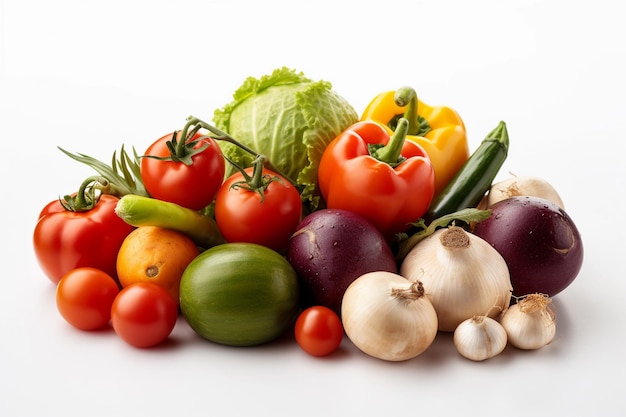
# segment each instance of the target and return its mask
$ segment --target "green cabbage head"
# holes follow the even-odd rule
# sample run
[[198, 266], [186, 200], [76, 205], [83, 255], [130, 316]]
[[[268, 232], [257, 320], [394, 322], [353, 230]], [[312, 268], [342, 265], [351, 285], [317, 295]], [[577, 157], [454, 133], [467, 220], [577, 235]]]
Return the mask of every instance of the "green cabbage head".
[[[345, 129], [358, 121], [358, 115], [349, 102], [332, 90], [331, 83], [324, 81], [314, 81], [291, 69], [283, 67], [275, 70], [271, 74], [258, 78], [248, 77], [233, 95], [234, 100], [220, 109], [215, 110], [213, 122], [217, 128], [226, 132], [238, 141], [268, 158], [272, 166], [281, 174], [293, 181], [299, 189], [304, 204], [314, 211], [318, 206], [320, 197], [317, 185], [317, 172], [322, 153], [330, 142]], [[224, 154], [242, 167], [251, 166], [254, 156], [227, 142], [219, 141], [220, 146]], [[235, 168], [228, 164], [227, 176], [235, 172]]]

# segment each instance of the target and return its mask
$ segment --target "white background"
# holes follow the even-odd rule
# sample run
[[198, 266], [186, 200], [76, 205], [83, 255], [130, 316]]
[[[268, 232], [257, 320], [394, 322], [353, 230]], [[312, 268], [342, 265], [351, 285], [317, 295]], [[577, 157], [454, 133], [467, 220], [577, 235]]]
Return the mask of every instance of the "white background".
[[[625, 34], [621, 3], [606, 1], [318, 1], [314, 2], [276, 1], [50, 1], [0, 0], [0, 134], [2, 138], [2, 286], [0, 292], [0, 416], [260, 415], [291, 416], [417, 415], [624, 416], [625, 277], [622, 271], [625, 114]], [[472, 151], [500, 119], [506, 121], [512, 146], [501, 174], [536, 175], [549, 180], [559, 191], [584, 240], [586, 260], [576, 281], [554, 299], [557, 310], [557, 336], [553, 343], [540, 351], [525, 352], [509, 348], [500, 356], [484, 363], [469, 362], [455, 352], [450, 335], [440, 335], [426, 353], [406, 363], [389, 363], [364, 356], [345, 340], [340, 351], [325, 360], [308, 357], [288, 337], [266, 347], [230, 349], [200, 340], [180, 321], [167, 344], [146, 351], [131, 348], [109, 331], [86, 333], [74, 330], [59, 317], [54, 302], [54, 287], [40, 271], [33, 254], [31, 238], [37, 214], [44, 204], [74, 190], [93, 171], [63, 155], [56, 146], [107, 160], [123, 143], [141, 151], [160, 136], [182, 126], [190, 114], [211, 122], [213, 111], [231, 100], [231, 95], [247, 76], [261, 76], [280, 66], [295, 68], [313, 79], [325, 79], [360, 112], [377, 93], [410, 84], [427, 104], [452, 106], [464, 118]]]

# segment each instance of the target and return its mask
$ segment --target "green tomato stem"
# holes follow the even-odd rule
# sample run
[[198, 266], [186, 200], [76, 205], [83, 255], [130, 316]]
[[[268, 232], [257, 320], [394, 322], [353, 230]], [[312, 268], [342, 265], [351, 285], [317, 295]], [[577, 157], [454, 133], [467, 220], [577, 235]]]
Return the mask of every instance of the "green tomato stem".
[[253, 173], [252, 177], [248, 181], [248, 185], [253, 189], [257, 190], [263, 187], [264, 174], [263, 169], [264, 171], [264, 163], [265, 159], [261, 154], [253, 161]]
[[283, 180], [278, 176], [271, 176], [264, 172], [264, 165], [265, 157], [259, 154], [253, 162], [253, 171], [252, 176], [247, 173], [245, 169], [224, 155], [224, 158], [236, 168], [242, 175], [244, 179], [231, 184], [230, 189], [237, 188], [241, 188], [248, 191], [258, 193], [261, 198], [261, 204], [264, 200], [266, 190], [273, 181], [277, 181], [281, 182]]
[[[196, 124], [212, 133], [211, 138], [215, 140], [221, 140], [232, 144], [253, 155], [257, 158], [262, 158], [265, 167], [279, 174], [284, 178], [288, 180], [292, 185], [297, 186], [296, 182], [282, 173], [279, 169], [272, 165], [267, 156], [260, 154], [251, 148], [240, 142], [225, 132], [193, 116], [189, 116], [187, 120], [192, 124]], [[229, 160], [232, 164], [234, 162]]]
[[[197, 133], [201, 126], [195, 126], [189, 131], [190, 128], [194, 125], [193, 121], [188, 119], [188, 121], [183, 128], [181, 132], [180, 137], [175, 143], [175, 148], [171, 150], [173, 154], [173, 159], [182, 159], [188, 154], [186, 145], [189, 139], [193, 137]], [[173, 137], [173, 142], [176, 138], [176, 132], [174, 132]]]
[[[101, 176], [90, 176], [82, 182], [75, 196], [66, 195], [61, 199], [59, 200], [61, 204], [66, 210], [76, 212], [85, 212], [94, 208], [98, 201], [103, 189], [107, 191], [106, 193], [109, 194], [110, 182], [105, 178]], [[96, 194], [97, 189], [100, 193]]]
[[255, 151], [249, 147], [241, 143], [227, 133], [193, 116], [189, 116], [187, 126], [194, 124], [209, 131], [216, 136], [211, 136], [213, 139], [226, 141], [236, 146], [253, 155], [258, 156], [258, 152]]

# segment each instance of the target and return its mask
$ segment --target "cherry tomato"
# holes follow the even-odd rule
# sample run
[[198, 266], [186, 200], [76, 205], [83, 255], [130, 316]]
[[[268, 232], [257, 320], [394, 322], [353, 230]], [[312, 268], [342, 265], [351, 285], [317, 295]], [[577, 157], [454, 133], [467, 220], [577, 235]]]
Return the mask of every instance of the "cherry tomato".
[[89, 267], [80, 267], [72, 270], [63, 276], [56, 287], [56, 303], [59, 312], [64, 319], [73, 326], [82, 330], [93, 330], [101, 328], [109, 323], [111, 316], [111, 308], [114, 300], [119, 292], [118, 284], [110, 275], [98, 269]]
[[99, 269], [117, 280], [116, 265], [117, 252], [126, 237], [134, 228], [116, 215], [114, 210], [119, 199], [110, 195], [102, 195], [94, 207], [86, 211], [73, 211], [67, 210], [56, 200], [46, 205], [42, 210], [34, 230], [33, 239], [34, 252], [41, 268], [48, 278], [56, 285], [67, 272], [80, 267], [91, 267]]
[[114, 301], [111, 310], [111, 323], [114, 330], [124, 341], [133, 346], [143, 348], [155, 346], [167, 339], [175, 326], [178, 314], [178, 305], [165, 289], [155, 284], [147, 282], [137, 282], [122, 289]]
[[[211, 204], [224, 178], [225, 162], [220, 149], [216, 141], [208, 137], [201, 138], [201, 134], [197, 133], [187, 140], [186, 147], [175, 147], [179, 153], [185, 154], [176, 157], [188, 157], [192, 164], [188, 165], [176, 159], [170, 160], [163, 160], [145, 156], [153, 156], [161, 158], [167, 158], [172, 156], [172, 152], [168, 146], [168, 142], [172, 143], [174, 132], [162, 137], [149, 146], [141, 160], [141, 175], [146, 189], [151, 196], [155, 198], [175, 203], [182, 206], [196, 210], [200, 210]], [[183, 140], [181, 131], [176, 131], [176, 139], [177, 143]], [[203, 150], [198, 150], [203, 146], [207, 147]]]
[[[260, 244], [280, 252], [287, 246], [288, 241], [300, 222], [302, 213], [302, 204], [299, 192], [291, 182], [273, 171], [263, 168], [263, 181], [272, 181], [262, 190], [250, 189], [245, 183], [245, 176], [240, 172], [236, 173], [229, 177], [220, 188], [216, 196], [214, 209], [216, 222], [224, 238], [229, 242], [244, 242]], [[244, 170], [246, 174], [252, 176], [254, 171], [254, 167], [249, 167]]]
[[312, 306], [301, 312], [296, 321], [295, 326], [295, 335], [296, 341], [300, 348], [310, 355], [319, 357], [328, 355], [337, 350], [341, 343], [344, 333], [343, 327], [340, 318], [334, 311], [327, 307], [323, 306]]

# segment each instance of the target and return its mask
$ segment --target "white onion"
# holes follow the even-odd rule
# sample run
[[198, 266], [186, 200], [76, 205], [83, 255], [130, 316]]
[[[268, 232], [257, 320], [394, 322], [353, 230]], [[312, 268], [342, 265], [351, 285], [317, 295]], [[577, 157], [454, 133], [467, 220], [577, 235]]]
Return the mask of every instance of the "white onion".
[[560, 196], [554, 187], [543, 178], [532, 176], [513, 176], [509, 178], [498, 182], [492, 185], [488, 192], [479, 204], [477, 208], [482, 209], [486, 209], [501, 201], [511, 197], [524, 196], [540, 197], [552, 202], [564, 209], [564, 204]]
[[456, 226], [440, 229], [414, 246], [402, 262], [399, 274], [412, 281], [421, 280], [426, 290], [426, 295], [433, 305], [437, 313], [440, 331], [452, 332], [463, 321], [474, 316], [483, 315], [495, 318], [507, 309], [511, 298], [512, 288], [508, 266], [502, 257], [489, 243], [477, 236], [467, 232]]
[[431, 303], [424, 295], [424, 288], [420, 282], [412, 282], [395, 273], [380, 271], [363, 274], [350, 284], [343, 296], [341, 315], [346, 335], [355, 346], [365, 353], [376, 358], [389, 361], [403, 361], [416, 357], [427, 349], [435, 339], [437, 332], [437, 315]]

